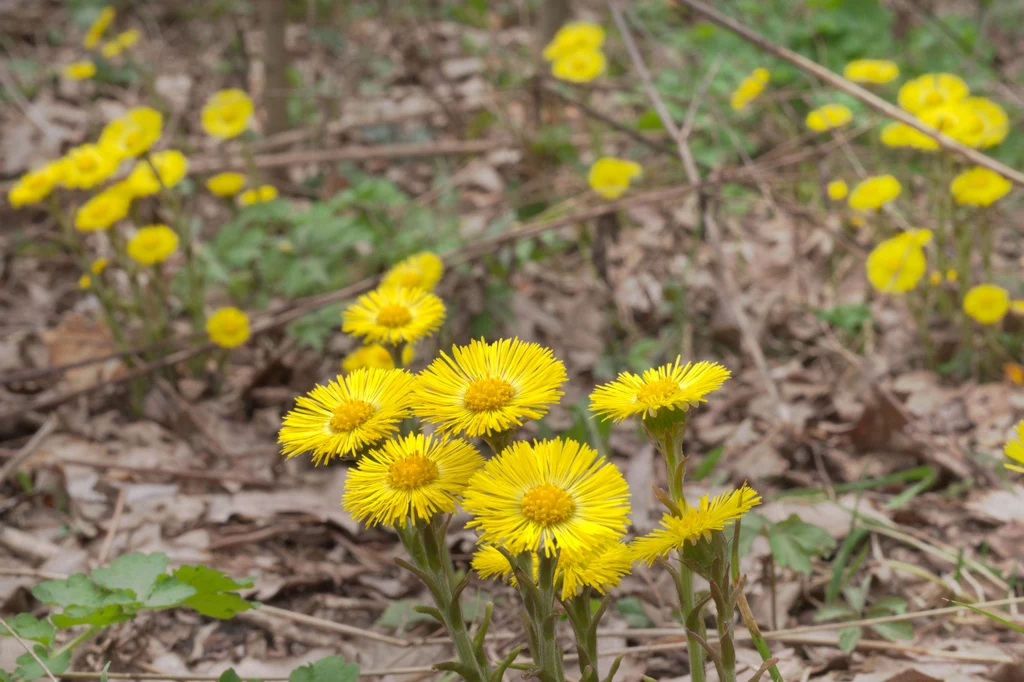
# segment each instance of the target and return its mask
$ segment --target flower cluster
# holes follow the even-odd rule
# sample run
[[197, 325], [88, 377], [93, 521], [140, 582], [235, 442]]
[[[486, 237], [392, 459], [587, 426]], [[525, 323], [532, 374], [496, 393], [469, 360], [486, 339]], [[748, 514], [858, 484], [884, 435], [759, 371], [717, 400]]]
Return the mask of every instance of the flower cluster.
[[[83, 39], [83, 47], [91, 51], [98, 49], [104, 60], [116, 59], [139, 42], [142, 33], [137, 29], [129, 29], [117, 34], [107, 42], [102, 42], [104, 36], [117, 16], [114, 7], [107, 6], [102, 9], [88, 29]], [[96, 64], [89, 59], [68, 64], [62, 70], [62, 75], [69, 80], [85, 80], [94, 77], [97, 72]]]
[[607, 60], [601, 49], [605, 39], [605, 31], [601, 26], [593, 23], [580, 21], [567, 23], [559, 29], [542, 53], [543, 58], [551, 63], [552, 74], [555, 78], [575, 83], [583, 83], [590, 82], [604, 73], [607, 66]]
[[755, 99], [762, 93], [770, 80], [770, 72], [765, 68], [761, 67], [756, 69], [746, 77], [742, 81], [732, 93], [730, 99], [730, 104], [733, 109], [737, 111], [743, 110]]

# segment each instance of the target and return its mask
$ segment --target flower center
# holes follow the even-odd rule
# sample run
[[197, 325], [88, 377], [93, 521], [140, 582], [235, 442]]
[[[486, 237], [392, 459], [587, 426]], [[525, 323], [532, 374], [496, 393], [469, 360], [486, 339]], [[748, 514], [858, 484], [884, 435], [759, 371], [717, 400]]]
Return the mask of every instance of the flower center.
[[394, 462], [389, 467], [387, 479], [390, 485], [396, 488], [407, 491], [422, 487], [436, 480], [438, 475], [438, 468], [436, 463], [417, 453]]
[[372, 405], [360, 400], [353, 400], [341, 404], [334, 411], [329, 423], [331, 430], [337, 433], [350, 431], [360, 426], [373, 416], [375, 409]]
[[515, 389], [511, 384], [500, 378], [492, 377], [472, 382], [468, 387], [464, 396], [464, 406], [475, 412], [479, 412], [498, 409], [507, 406], [515, 394]]
[[412, 314], [408, 307], [398, 304], [388, 304], [381, 307], [377, 314], [376, 322], [383, 326], [393, 328], [400, 327], [409, 323], [412, 319]]
[[553, 484], [547, 483], [532, 487], [523, 497], [521, 501], [521, 511], [529, 519], [542, 525], [549, 526], [565, 521], [571, 517], [575, 511], [576, 506], [574, 501], [567, 491]]
[[637, 393], [637, 401], [643, 403], [648, 404], [655, 403], [666, 400], [679, 392], [679, 387], [677, 383], [669, 378], [663, 378], [648, 384]]

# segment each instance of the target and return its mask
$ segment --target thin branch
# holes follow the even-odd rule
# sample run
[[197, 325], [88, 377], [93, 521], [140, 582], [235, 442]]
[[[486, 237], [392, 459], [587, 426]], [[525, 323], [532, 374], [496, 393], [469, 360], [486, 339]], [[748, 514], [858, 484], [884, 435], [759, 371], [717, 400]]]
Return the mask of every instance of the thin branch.
[[57, 679], [42, 660], [35, 652], [29, 643], [19, 636], [7, 622], [0, 616], [0, 623], [9, 633], [26, 651], [39, 665], [52, 682], [58, 682]]
[[0, 484], [4, 481], [22, 465], [38, 448], [47, 437], [53, 432], [57, 425], [58, 421], [56, 415], [51, 414], [38, 430], [22, 448], [8, 461], [0, 469]]
[[259, 606], [259, 611], [279, 618], [316, 627], [323, 630], [347, 635], [358, 638], [367, 639], [401, 647], [408, 647], [413, 643], [408, 640], [396, 638], [374, 632], [365, 628], [361, 628], [330, 621], [324, 619], [266, 605]]
[[108, 557], [119, 526], [122, 515], [124, 510], [126, 494], [126, 488], [120, 487], [112, 518], [111, 523], [97, 559], [97, 565], [101, 566], [105, 564]]

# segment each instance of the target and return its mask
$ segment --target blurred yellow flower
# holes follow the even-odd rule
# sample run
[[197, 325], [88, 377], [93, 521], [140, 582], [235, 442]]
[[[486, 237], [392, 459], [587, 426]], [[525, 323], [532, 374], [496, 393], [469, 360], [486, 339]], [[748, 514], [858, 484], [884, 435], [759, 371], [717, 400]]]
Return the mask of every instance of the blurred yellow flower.
[[806, 118], [806, 124], [809, 129], [819, 132], [841, 127], [852, 120], [852, 113], [849, 108], [841, 104], [834, 103], [825, 105], [814, 110], [809, 113]]
[[97, 275], [101, 274], [107, 268], [109, 264], [109, 259], [101, 257], [94, 260], [90, 265], [90, 270], [92, 274]]
[[932, 286], [937, 286], [943, 283], [943, 276], [941, 272], [937, 270], [932, 270], [929, 274], [929, 284]]
[[1005, 139], [1009, 131], [1009, 119], [1004, 109], [998, 104], [984, 97], [969, 97], [963, 101], [963, 105], [975, 114], [980, 125], [977, 135], [976, 146], [986, 148], [997, 145]]
[[86, 201], [76, 212], [74, 222], [76, 229], [83, 231], [94, 231], [107, 229], [116, 222], [127, 217], [132, 197], [111, 187]]
[[207, 189], [213, 194], [220, 197], [230, 197], [234, 196], [245, 186], [247, 179], [244, 174], [235, 172], [223, 172], [213, 176], [207, 180], [206, 185]]
[[233, 348], [243, 344], [248, 340], [250, 333], [248, 316], [241, 310], [236, 307], [229, 306], [220, 308], [209, 317], [206, 323], [206, 330], [212, 342], [223, 348]]
[[848, 204], [852, 209], [862, 211], [878, 209], [898, 197], [901, 192], [901, 185], [894, 176], [886, 174], [867, 178], [856, 185], [850, 193], [848, 200]]
[[903, 293], [914, 289], [927, 270], [927, 261], [922, 247], [931, 241], [933, 233], [929, 230], [910, 230], [880, 243], [871, 251], [866, 262], [866, 271], [869, 282], [878, 291], [884, 293]]
[[1005, 445], [1004, 450], [1005, 455], [1010, 459], [1020, 464], [1015, 464], [1005, 463], [1006, 468], [1020, 473], [1024, 473], [1024, 421], [1017, 423], [1015, 438], [1011, 438]]
[[917, 114], [931, 108], [959, 102], [968, 96], [969, 88], [962, 79], [952, 73], [930, 73], [906, 82], [900, 89], [897, 96], [899, 106], [909, 112]]
[[641, 165], [632, 161], [610, 157], [603, 157], [595, 161], [588, 172], [588, 182], [591, 188], [605, 199], [615, 199], [623, 195], [627, 190], [632, 180], [640, 176], [642, 172]]
[[391, 285], [409, 288], [421, 288], [429, 291], [433, 289], [442, 277], [444, 268], [443, 261], [434, 253], [425, 251], [409, 256], [392, 267], [382, 278], [382, 285], [387, 286]]
[[951, 268], [946, 271], [945, 277], [947, 282], [954, 283], [958, 280], [958, 270]]
[[271, 185], [263, 185], [259, 187], [247, 190], [238, 195], [238, 204], [243, 207], [258, 204], [270, 202], [278, 197], [278, 192], [277, 188]]
[[1003, 364], [1004, 376], [1008, 382], [1016, 386], [1024, 385], [1024, 366], [1018, 363], [1009, 362]]
[[119, 34], [114, 38], [103, 45], [101, 49], [101, 54], [108, 59], [118, 56], [124, 51], [134, 46], [138, 41], [140, 37], [140, 32], [136, 29], [130, 29]]
[[127, 245], [126, 250], [130, 258], [142, 265], [151, 265], [164, 262], [177, 249], [179, 241], [178, 236], [175, 231], [163, 224], [141, 227]]
[[970, 107], [961, 102], [955, 102], [941, 105], [924, 110], [918, 116], [920, 121], [959, 142], [968, 146], [974, 147], [978, 146], [981, 138], [983, 127], [981, 120]]
[[750, 77], [751, 78], [760, 82], [766, 84], [770, 81], [770, 74], [769, 70], [763, 67], [758, 67], [751, 72]]
[[[167, 150], [151, 154], [137, 162], [126, 180], [126, 184], [136, 196], [147, 196], [159, 193], [161, 189], [174, 187], [186, 176], [188, 168], [188, 161], [184, 154], [176, 150]], [[154, 166], [157, 172], [154, 174]]]
[[102, 147], [110, 147], [119, 149], [124, 156], [136, 157], [149, 150], [162, 134], [163, 115], [158, 111], [149, 107], [137, 107], [130, 110], [120, 117], [111, 121], [101, 132], [98, 143]]
[[64, 167], [65, 175], [61, 181], [70, 188], [83, 189], [89, 189], [101, 183], [113, 175], [117, 168], [121, 159], [120, 151], [113, 147], [94, 144], [84, 144], [70, 150], [64, 158]]
[[959, 173], [951, 182], [950, 190], [957, 204], [985, 207], [989, 206], [1010, 192], [1012, 188], [1012, 183], [994, 171], [978, 166]]
[[367, 344], [359, 347], [344, 357], [341, 364], [341, 368], [345, 373], [368, 367], [383, 369], [394, 369], [394, 362], [391, 352], [384, 346], [380, 344]]
[[597, 50], [578, 50], [556, 59], [552, 64], [552, 75], [556, 78], [570, 82], [579, 83], [590, 82], [604, 73], [607, 65], [606, 59], [603, 53]]
[[568, 23], [562, 26], [543, 50], [543, 58], [548, 61], [554, 61], [578, 51], [595, 51], [600, 49], [605, 39], [605, 31], [600, 25], [588, 22], [577, 21]]
[[1003, 319], [1009, 311], [1011, 303], [1009, 292], [1000, 286], [989, 284], [981, 284], [973, 287], [966, 293], [963, 303], [963, 310], [970, 317], [981, 324], [988, 325], [997, 323]]
[[904, 123], [898, 122], [893, 122], [886, 125], [882, 130], [880, 138], [883, 144], [890, 147], [910, 147], [926, 151], [937, 150], [940, 146], [935, 139]]
[[95, 75], [97, 70], [95, 64], [90, 61], [80, 61], [69, 64], [63, 68], [62, 75], [67, 79], [76, 81], [85, 80], [91, 78]]
[[862, 83], [883, 84], [890, 82], [899, 76], [899, 69], [896, 63], [888, 60], [866, 59], [859, 59], [847, 63], [844, 68], [844, 76], [851, 81]]
[[89, 27], [83, 40], [83, 46], [88, 49], [93, 49], [99, 44], [100, 40], [115, 17], [115, 10], [108, 6], [103, 8], [91, 26]]
[[444, 304], [437, 296], [422, 289], [414, 289], [391, 286], [381, 287], [362, 296], [343, 312], [343, 331], [371, 342], [387, 342], [392, 344], [411, 343], [431, 335], [441, 327], [446, 313]]
[[201, 112], [201, 119], [204, 130], [212, 137], [222, 139], [231, 139], [241, 134], [247, 129], [254, 110], [253, 103], [247, 93], [239, 89], [230, 89], [217, 92], [208, 100]]
[[8, 201], [13, 208], [18, 208], [22, 206], [38, 203], [47, 197], [61, 180], [63, 176], [63, 167], [56, 163], [52, 162], [24, 174], [8, 192]]
[[750, 75], [746, 77], [732, 93], [730, 99], [730, 105], [734, 110], [739, 111], [745, 108], [751, 102], [762, 93], [770, 79], [770, 74], [768, 70], [762, 67], [753, 71]]
[[847, 183], [843, 180], [835, 180], [828, 183], [827, 188], [828, 198], [834, 201], [839, 201], [845, 198], [848, 194], [848, 188]]
[[92, 284], [92, 280], [89, 274], [82, 274], [78, 281], [78, 287], [83, 290], [87, 290], [91, 288]]

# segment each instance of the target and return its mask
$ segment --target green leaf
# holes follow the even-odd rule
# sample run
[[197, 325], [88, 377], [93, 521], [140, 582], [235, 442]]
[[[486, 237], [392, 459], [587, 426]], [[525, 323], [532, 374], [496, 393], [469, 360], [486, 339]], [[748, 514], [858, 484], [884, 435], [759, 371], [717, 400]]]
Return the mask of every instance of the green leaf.
[[169, 559], [165, 553], [146, 554], [135, 552], [118, 557], [106, 567], [93, 570], [91, 576], [96, 583], [111, 590], [121, 589], [130, 591], [138, 601], [146, 601], [160, 576], [164, 575]]
[[145, 607], [153, 609], [165, 608], [182, 604], [189, 598], [196, 594], [197, 590], [193, 587], [169, 575], [163, 575], [158, 578], [156, 585], [145, 602]]
[[868, 617], [874, 617], [884, 615], [894, 615], [907, 613], [908, 607], [907, 602], [899, 597], [885, 597], [874, 601], [868, 612]]
[[195, 589], [195, 594], [182, 602], [183, 605], [191, 607], [203, 615], [220, 619], [229, 619], [239, 612], [255, 608], [259, 603], [249, 601], [234, 593], [237, 590], [251, 587], [251, 580], [244, 582], [235, 581], [221, 572], [202, 565], [194, 566], [186, 565], [176, 570], [173, 575], [177, 580]]
[[129, 604], [136, 601], [134, 595], [124, 590], [108, 590], [96, 584], [84, 574], [75, 574], [64, 580], [52, 580], [41, 583], [32, 590], [33, 595], [44, 604], [66, 608], [70, 606], [77, 606], [97, 608], [109, 604]]
[[878, 623], [868, 627], [872, 630], [889, 641], [910, 640], [914, 638], [913, 626], [911, 622], [907, 621], [896, 621], [898, 622]]
[[812, 619], [817, 623], [841, 619], [850, 619], [855, 618], [859, 614], [848, 606], [844, 604], [826, 604], [819, 608]]
[[615, 606], [616, 611], [625, 617], [630, 628], [642, 628], [651, 627], [653, 623], [644, 610], [641, 601], [634, 597], [626, 597], [616, 601]]
[[242, 680], [238, 674], [233, 668], [229, 668], [220, 675], [218, 682], [242, 682]]
[[[48, 649], [41, 645], [36, 645], [33, 649], [37, 657], [48, 670], [55, 675], [59, 675], [67, 670], [69, 666], [72, 652], [68, 650], [56, 658], [51, 658]], [[30, 682], [46, 675], [44, 669], [31, 654], [26, 653], [15, 660], [19, 665], [14, 674], [23, 682]]]
[[0, 669], [0, 682], [12, 682], [12, 673], [9, 672], [2, 669]]
[[821, 528], [804, 522], [794, 514], [785, 520], [771, 526], [768, 532], [768, 537], [774, 559], [780, 567], [789, 567], [795, 571], [809, 575], [813, 571], [812, 558], [825, 554], [835, 547], [835, 540]]
[[862, 632], [860, 627], [850, 627], [848, 628], [843, 628], [838, 631], [838, 643], [839, 647], [844, 653], [849, 654], [855, 649], [861, 637]]
[[415, 601], [408, 598], [391, 602], [375, 623], [382, 627], [397, 629], [420, 622], [429, 622], [434, 620], [429, 615], [415, 611], [413, 607], [419, 604]]
[[353, 663], [347, 663], [341, 656], [329, 656], [306, 666], [295, 669], [289, 676], [289, 682], [356, 682], [359, 675], [360, 665]]
[[143, 605], [137, 602], [130, 605], [112, 604], [100, 607], [86, 606], [71, 606], [64, 609], [63, 613], [51, 615], [54, 624], [61, 628], [67, 628], [77, 625], [107, 626], [116, 623], [131, 620], [136, 614], [138, 608]]
[[[53, 641], [56, 631], [54, 625], [47, 620], [40, 620], [27, 613], [20, 613], [12, 619], [6, 621], [8, 626], [22, 639], [33, 641], [48, 645]], [[6, 628], [0, 628], [0, 636], [11, 636]]]

